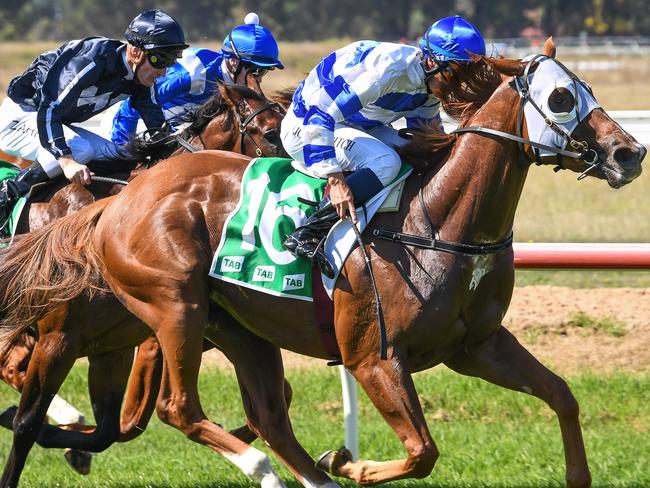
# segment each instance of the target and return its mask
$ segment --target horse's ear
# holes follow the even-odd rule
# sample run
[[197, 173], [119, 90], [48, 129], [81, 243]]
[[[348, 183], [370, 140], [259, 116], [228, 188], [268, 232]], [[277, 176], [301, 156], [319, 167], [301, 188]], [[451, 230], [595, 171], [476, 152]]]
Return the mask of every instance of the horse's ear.
[[518, 60], [502, 58], [501, 59], [491, 58], [485, 58], [486, 62], [490, 63], [498, 72], [504, 75], [511, 76], [519, 76], [523, 75], [525, 68], [525, 64]]
[[242, 101], [242, 97], [236, 90], [232, 90], [229, 85], [218, 81], [218, 88], [224, 102], [229, 105], [233, 107], [237, 107], [238, 103]]
[[546, 39], [543, 49], [543, 54], [550, 58], [555, 58], [556, 54], [556, 46], [554, 40], [552, 36], [551, 36]]
[[266, 98], [265, 94], [264, 93], [261, 88], [260, 84], [257, 78], [250, 72], [249, 71], [246, 75], [246, 86], [264, 98]]

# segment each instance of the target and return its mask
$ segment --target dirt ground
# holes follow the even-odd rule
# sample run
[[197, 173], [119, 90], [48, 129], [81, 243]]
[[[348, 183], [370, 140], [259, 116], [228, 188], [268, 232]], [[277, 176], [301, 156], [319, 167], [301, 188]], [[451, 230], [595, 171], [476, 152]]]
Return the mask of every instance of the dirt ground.
[[[588, 370], [603, 372], [611, 372], [617, 370], [632, 372], [650, 371], [650, 288], [618, 288], [576, 289], [547, 286], [528, 286], [515, 289], [511, 305], [505, 319], [505, 324], [536, 357], [559, 373], [569, 373]], [[324, 366], [324, 361], [304, 357], [285, 351], [285, 365], [289, 368]], [[229, 367], [221, 354], [209, 351], [204, 359], [206, 363]]]

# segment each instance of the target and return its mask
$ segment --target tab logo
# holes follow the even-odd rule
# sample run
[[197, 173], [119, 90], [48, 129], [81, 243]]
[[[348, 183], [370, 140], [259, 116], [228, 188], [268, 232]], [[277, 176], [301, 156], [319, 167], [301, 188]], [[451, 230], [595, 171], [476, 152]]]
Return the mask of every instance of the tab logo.
[[222, 260], [220, 271], [223, 272], [233, 272], [238, 273], [242, 271], [244, 260], [244, 256], [224, 256]]
[[304, 289], [305, 285], [305, 274], [285, 275], [283, 282], [283, 288], [282, 286], [283, 291]]
[[254, 271], [252, 281], [270, 282], [274, 280], [275, 272], [275, 266], [257, 266]]

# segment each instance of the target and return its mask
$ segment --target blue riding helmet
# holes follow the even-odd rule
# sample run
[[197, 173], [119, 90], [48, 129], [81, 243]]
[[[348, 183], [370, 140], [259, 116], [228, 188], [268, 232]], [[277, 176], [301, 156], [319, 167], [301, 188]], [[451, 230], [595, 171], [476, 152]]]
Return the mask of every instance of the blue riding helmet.
[[227, 58], [236, 58], [264, 68], [272, 68], [285, 69], [278, 57], [279, 51], [277, 43], [270, 30], [258, 24], [244, 24], [236, 27], [230, 32], [223, 42], [222, 51]]
[[184, 33], [179, 23], [173, 18], [162, 10], [152, 9], [141, 13], [132, 20], [125, 33], [125, 37], [128, 42], [146, 51], [162, 49], [172, 51], [180, 51], [190, 46], [185, 41]]
[[437, 61], [470, 61], [470, 52], [479, 55], [485, 55], [486, 49], [484, 40], [478, 29], [460, 16], [458, 15], [443, 18], [431, 25], [424, 35], [419, 44], [420, 49], [428, 56]]

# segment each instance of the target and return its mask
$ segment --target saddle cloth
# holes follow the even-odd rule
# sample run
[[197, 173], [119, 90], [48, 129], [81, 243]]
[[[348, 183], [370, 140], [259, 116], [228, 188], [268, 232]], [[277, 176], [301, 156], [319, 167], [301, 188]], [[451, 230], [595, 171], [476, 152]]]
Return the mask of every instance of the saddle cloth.
[[[239, 201], [236, 207], [226, 219], [219, 246], [213, 259], [209, 275], [214, 278], [274, 295], [309, 301], [313, 301], [313, 273], [311, 263], [304, 259], [296, 258], [282, 246], [283, 240], [316, 211], [316, 207], [302, 202], [298, 198], [313, 202], [321, 202], [326, 184], [326, 180], [314, 178], [294, 170], [291, 159], [277, 158], [257, 158], [250, 162], [244, 173]], [[341, 221], [334, 226], [327, 239], [325, 249], [331, 263], [335, 265], [338, 274], [356, 240], [350, 221]], [[403, 165], [396, 179], [368, 202], [363, 209], [358, 209], [359, 227], [361, 232], [390, 192], [412, 172], [411, 166]], [[336, 279], [330, 280], [321, 276], [326, 290], [331, 297]]]
[[[13, 238], [19, 219], [27, 201], [26, 197], [22, 197], [15, 203], [8, 221], [4, 222], [0, 222], [0, 239], [9, 239], [9, 243], [4, 242], [0, 245], [4, 246], [9, 244]], [[16, 166], [8, 162], [0, 160], [0, 182], [15, 177], [20, 171]]]

